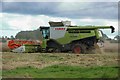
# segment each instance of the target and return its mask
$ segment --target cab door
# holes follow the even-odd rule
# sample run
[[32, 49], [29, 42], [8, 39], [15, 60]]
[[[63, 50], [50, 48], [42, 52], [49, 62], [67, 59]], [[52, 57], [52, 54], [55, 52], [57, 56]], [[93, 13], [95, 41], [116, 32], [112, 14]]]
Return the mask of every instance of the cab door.
[[41, 47], [45, 49], [47, 45], [47, 43], [46, 45], [47, 41], [50, 37], [50, 27], [40, 27], [40, 31], [42, 32], [42, 39], [43, 37]]

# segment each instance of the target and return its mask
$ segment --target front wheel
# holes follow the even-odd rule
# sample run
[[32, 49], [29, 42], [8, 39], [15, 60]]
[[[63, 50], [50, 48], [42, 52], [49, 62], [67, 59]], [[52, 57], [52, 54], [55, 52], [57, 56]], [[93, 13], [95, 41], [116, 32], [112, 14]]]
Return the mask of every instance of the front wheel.
[[61, 51], [60, 47], [57, 46], [57, 47], [53, 49], [53, 52], [58, 53], [62, 52]]
[[46, 52], [55, 53], [60, 53], [61, 51], [62, 50], [58, 47], [54, 47], [48, 48], [47, 46], [46, 51]]

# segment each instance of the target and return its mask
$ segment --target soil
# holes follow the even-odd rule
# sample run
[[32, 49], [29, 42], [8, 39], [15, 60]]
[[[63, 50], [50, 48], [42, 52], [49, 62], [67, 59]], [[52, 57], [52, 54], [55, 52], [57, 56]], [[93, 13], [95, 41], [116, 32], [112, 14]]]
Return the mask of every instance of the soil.
[[[59, 65], [68, 65], [88, 67], [95, 66], [107, 66], [118, 65], [118, 61], [120, 61], [120, 59], [118, 57], [118, 52], [119, 48], [118, 45], [120, 44], [116, 43], [113, 43], [105, 42], [104, 47], [101, 48], [102, 52], [103, 53], [98, 53], [100, 52], [93, 54], [81, 54], [65, 53], [21, 53], [5, 52], [1, 52], [0, 55], [2, 55], [2, 69], [5, 70], [14, 69], [18, 67], [31, 66], [38, 68], [43, 68], [49, 66], [58, 64]], [[4, 46], [6, 45], [4, 44], [5, 45], [1, 48], [5, 48], [5, 51], [8, 47]]]

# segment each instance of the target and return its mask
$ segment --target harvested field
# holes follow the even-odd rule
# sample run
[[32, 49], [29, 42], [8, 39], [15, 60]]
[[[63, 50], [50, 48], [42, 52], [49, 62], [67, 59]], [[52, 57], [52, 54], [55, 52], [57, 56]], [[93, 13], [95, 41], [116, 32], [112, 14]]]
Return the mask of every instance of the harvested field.
[[[42, 70], [48, 71], [47, 73], [48, 73], [48, 77], [50, 76], [51, 77], [49, 73], [49, 70], [45, 70], [46, 69], [52, 68], [53, 69], [53, 71], [55, 71], [57, 68], [55, 67], [55, 70], [54, 70], [54, 66], [56, 65], [56, 66], [58, 66], [58, 68], [60, 68], [60, 71], [61, 71], [61, 68], [63, 69], [65, 65], [65, 68], [67, 68], [67, 66], [71, 68], [70, 70], [72, 69], [72, 71], [70, 71], [72, 73], [73, 72], [74, 73], [74, 70], [76, 70], [76, 68], [78, 69], [77, 71], [75, 71], [75, 73], [78, 71], [78, 72], [81, 71], [82, 68], [84, 68], [84, 69], [89, 69], [90, 68], [91, 71], [91, 67], [94, 70], [94, 67], [96, 72], [96, 69], [103, 69], [107, 67], [110, 68], [110, 70], [113, 68], [114, 68], [112, 71], [114, 71], [115, 70], [115, 72], [113, 74], [111, 74], [112, 75], [112, 77], [116, 77], [118, 72], [117, 72], [117, 68], [115, 68], [116, 67], [118, 66], [118, 61], [120, 60], [118, 59], [118, 53], [106, 53], [107, 54], [103, 53], [103, 54], [79, 54], [79, 55], [76, 55], [76, 54], [69, 54], [69, 53], [7, 53], [7, 52], [5, 52], [2, 54], [2, 62], [3, 64], [2, 64], [2, 69], [3, 69], [3, 77], [20, 77], [20, 75], [19, 74], [16, 74], [16, 76], [11, 74], [15, 74], [16, 72], [17, 71], [17, 73], [19, 73], [22, 74], [22, 77], [25, 77], [26, 74], [30, 74], [30, 75], [33, 75], [36, 74], [37, 75], [37, 73], [33, 72], [31, 70], [33, 70], [34, 71], [35, 68], [35, 71], [38, 71], [39, 70], [40, 72], [39, 73], [41, 73], [41, 77], [42, 77]], [[55, 73], [54, 72], [52, 73], [54, 76], [52, 76], [53, 77], [60, 77], [59, 75], [63, 75], [63, 76], [61, 76], [61, 77], [66, 77], [63, 75], [63, 73], [60, 72], [60, 73], [59, 73], [59, 70], [58, 73]], [[28, 71], [31, 71], [31, 73], [28, 72], [25, 72], [25, 74], [24, 73], [18, 72], [22, 70], [24, 71], [24, 69]], [[75, 76], [74, 77], [83, 77], [77, 74], [77, 75], [75, 74]], [[103, 70], [101, 75], [104, 75], [106, 72], [104, 72], [104, 70]], [[109, 73], [110, 73], [108, 69], [108, 74], [105, 75], [110, 75]], [[94, 74], [92, 75], [92, 78], [94, 78]], [[87, 74], [90, 74], [92, 72], [90, 71], [90, 73], [87, 73]], [[26, 76], [26, 77], [31, 77], [31, 76]], [[66, 69], [63, 71], [66, 72]], [[99, 70], [97, 71], [98, 72], [102, 70]], [[38, 77], [39, 78], [39, 75], [37, 76], [36, 77]], [[96, 74], [99, 74], [99, 73], [96, 73]], [[79, 70], [79, 68], [81, 69]], [[52, 71], [51, 69], [50, 71]], [[68, 74], [70, 76], [70, 74]], [[73, 74], [71, 74], [71, 75], [73, 75]], [[44, 75], [43, 77], [45, 77]], [[89, 75], [88, 77], [90, 77]], [[100, 77], [99, 75], [98, 77]], [[53, 65], [53, 68], [52, 68]], [[34, 74], [31, 74], [34, 73]], [[56, 74], [59, 74], [59, 75]]]
[[19, 53], [15, 54], [17, 53], [3, 53], [2, 58], [3, 66], [3, 70], [12, 69], [19, 67], [29, 66], [33, 66], [37, 68], [44, 68], [44, 67], [58, 64], [62, 64], [71, 65], [82, 66], [86, 67], [93, 66], [106, 66], [115, 65], [119, 64], [117, 63], [119, 59], [118, 60], [118, 55], [117, 53], [97, 54], [78, 54], [80, 55], [71, 54], [63, 53], [65, 54], [59, 53], [61, 54], [57, 53], [43, 53], [41, 54], [37, 53], [33, 53], [27, 54], [29, 53], [23, 54]]
[[[100, 48], [104, 51], [103, 52], [102, 54], [97, 53], [95, 54], [81, 54], [63, 53], [20, 53], [4, 52], [0, 53], [2, 54], [2, 68], [3, 72], [2, 76], [5, 77], [10, 78], [8, 77], [14, 78], [12, 77], [20, 78], [18, 77], [29, 78], [31, 77], [36, 78], [44, 78], [48, 77], [57, 78], [69, 77], [73, 78], [82, 77], [80, 78], [84, 77], [85, 79], [86, 75], [88, 78], [93, 78], [97, 77], [98, 78], [105, 77], [109, 77], [109, 78], [113, 77], [113, 78], [118, 76], [118, 61], [120, 61], [120, 60], [118, 57], [118, 44], [116, 43], [111, 43], [107, 42], [104, 44], [104, 48]], [[43, 75], [47, 73], [47, 76], [45, 76]], [[85, 71], [88, 70], [88, 73], [83, 71]], [[56, 69], [57, 71], [59, 73], [56, 73]], [[42, 74], [37, 74], [37, 73], [41, 73]], [[23, 72], [25, 73], [21, 73], [21, 71]], [[90, 74], [93, 73], [95, 74]], [[107, 67], [109, 68], [106, 68]], [[68, 70], [69, 69], [71, 70]], [[82, 71], [84, 72], [81, 72]], [[19, 74], [16, 74], [17, 73]], [[74, 73], [76, 74], [73, 74]], [[65, 75], [67, 76], [64, 76]]]

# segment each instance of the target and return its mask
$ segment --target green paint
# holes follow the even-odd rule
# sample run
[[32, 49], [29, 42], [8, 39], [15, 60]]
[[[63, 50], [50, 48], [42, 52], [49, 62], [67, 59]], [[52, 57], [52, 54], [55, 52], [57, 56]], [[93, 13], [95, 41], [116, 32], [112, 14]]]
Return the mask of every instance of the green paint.
[[37, 46], [41, 46], [40, 45], [36, 45], [28, 44], [23, 45], [25, 46], [25, 50], [26, 54], [28, 52], [35, 52], [37, 47]]
[[99, 39], [100, 38], [99, 33], [99, 32], [96, 28], [95, 30], [96, 38]]
[[[92, 33], [68, 33], [68, 30], [65, 35], [65, 36], [56, 40], [57, 41], [62, 44], [66, 44], [71, 42], [72, 41], [86, 38], [94, 36], [96, 36], [97, 40], [98, 38], [99, 40], [100, 36], [98, 29], [110, 29], [110, 26], [78, 26], [74, 27], [68, 27], [69, 30], [75, 30], [84, 29], [83, 31], [89, 31]], [[81, 31], [83, 30], [79, 30]], [[71, 38], [71, 36], [72, 36], [72, 37]]]
[[47, 44], [46, 46], [47, 39], [43, 39], [41, 46], [42, 48], [46, 48]]
[[95, 36], [95, 34], [94, 30], [91, 30], [91, 33], [68, 33], [68, 30], [66, 33], [64, 37], [62, 38], [57, 39], [58, 42], [62, 44], [66, 44], [71, 42], [72, 41], [81, 39], [89, 37]]

